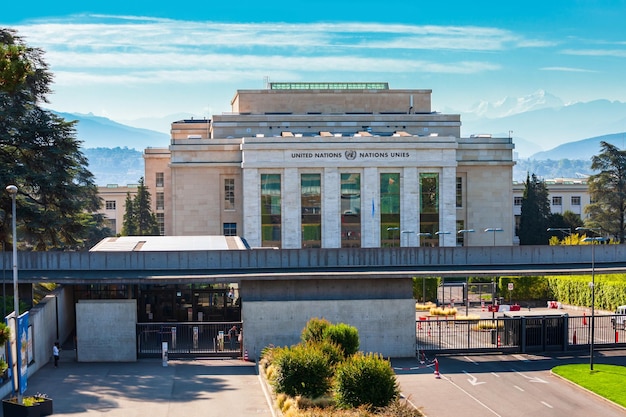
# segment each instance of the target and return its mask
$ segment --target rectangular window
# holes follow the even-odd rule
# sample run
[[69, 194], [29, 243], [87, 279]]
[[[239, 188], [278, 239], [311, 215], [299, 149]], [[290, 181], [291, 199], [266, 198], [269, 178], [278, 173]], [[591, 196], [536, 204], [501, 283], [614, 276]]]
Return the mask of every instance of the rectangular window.
[[261, 174], [261, 224], [262, 230], [261, 243], [263, 247], [281, 247], [281, 178], [280, 174]]
[[[465, 229], [465, 224], [463, 220], [457, 220], [456, 223], [456, 231], [457, 229], [456, 238], [456, 246], [460, 247], [464, 246], [466, 230]], [[460, 233], [459, 232], [459, 231], [464, 231]]]
[[439, 174], [435, 173], [421, 173], [419, 177], [420, 195], [420, 233], [430, 233], [431, 237], [423, 237], [419, 244], [432, 245], [430, 246], [438, 245], [438, 238], [435, 234], [439, 230]]
[[322, 216], [321, 209], [321, 174], [301, 174], [301, 214], [302, 248], [321, 248], [321, 220]]
[[164, 210], [164, 193], [162, 192], [157, 192], [156, 195], [156, 209], [159, 210]]
[[232, 178], [225, 178], [224, 181], [224, 210], [235, 210], [235, 180]]
[[579, 196], [572, 196], [571, 199], [571, 205], [574, 206], [580, 206], [581, 204], [581, 197]]
[[156, 213], [156, 217], [159, 229], [159, 233], [161, 236], [165, 235], [164, 230], [165, 232], [164, 221], [164, 213]]
[[400, 173], [380, 173], [380, 205], [381, 247], [391, 247], [400, 246], [400, 238], [401, 234], [400, 225]]
[[361, 193], [360, 174], [343, 173], [341, 176], [341, 231], [341, 247], [361, 247]]
[[157, 171], [155, 180], [156, 184], [156, 187], [164, 187], [164, 173], [162, 172], [158, 172]]
[[515, 196], [514, 199], [514, 205], [516, 206], [520, 206], [522, 205], [523, 197], [517, 196]]
[[552, 205], [555, 206], [561, 206], [562, 204], [562, 197], [558, 196], [554, 196], [553, 198], [552, 196]]
[[115, 210], [116, 208], [116, 201], [114, 200], [109, 200], [105, 201], [105, 206], [106, 210]]
[[223, 235], [226, 236], [237, 236], [237, 230], [236, 223], [224, 223], [223, 226]]
[[456, 180], [456, 207], [459, 208], [463, 207], [463, 190], [462, 177], [457, 177]]

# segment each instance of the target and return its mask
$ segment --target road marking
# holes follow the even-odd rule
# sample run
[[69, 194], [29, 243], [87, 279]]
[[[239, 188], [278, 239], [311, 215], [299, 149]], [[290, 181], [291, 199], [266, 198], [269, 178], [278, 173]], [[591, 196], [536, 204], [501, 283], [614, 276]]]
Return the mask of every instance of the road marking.
[[529, 362], [531, 361], [527, 358], [521, 355], [516, 354], [512, 356], [520, 361], [525, 362]]
[[497, 373], [493, 372], [491, 372], [492, 375], [498, 378], [500, 378], [500, 377]]
[[520, 391], [525, 392], [523, 391], [525, 390], [520, 387], [516, 385], [513, 386]]
[[548, 384], [548, 382], [537, 377], [531, 377], [527, 376], [522, 373], [517, 371], [514, 369], [512, 369], [512, 371], [523, 377], [531, 382], [543, 383]]
[[542, 404], [547, 407], [552, 409], [554, 407], [549, 404], [543, 401], [541, 401]]
[[493, 415], [498, 417], [502, 417], [502, 416], [482, 402], [477, 398], [455, 383], [450, 379], [442, 375], [441, 376], [442, 378], [450, 383], [469, 397], [482, 406], [487, 410], [493, 414]]
[[478, 382], [477, 378], [474, 376], [465, 371], [462, 372], [466, 374], [466, 375], [470, 377], [470, 379], [468, 379], [468, 382], [474, 386], [483, 384], [486, 382]]
[[470, 358], [466, 356], [464, 356], [464, 359], [468, 360], [467, 361], [472, 363], [476, 365], [477, 367], [479, 364], [477, 362]]

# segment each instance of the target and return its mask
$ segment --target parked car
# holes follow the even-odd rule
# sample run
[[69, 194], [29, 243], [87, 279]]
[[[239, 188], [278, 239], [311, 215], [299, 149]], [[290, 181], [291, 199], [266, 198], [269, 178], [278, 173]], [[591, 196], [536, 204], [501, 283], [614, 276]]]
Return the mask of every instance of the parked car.
[[612, 320], [613, 328], [616, 329], [620, 328], [626, 330], [626, 305], [624, 305], [617, 307], [614, 318], [612, 318]]

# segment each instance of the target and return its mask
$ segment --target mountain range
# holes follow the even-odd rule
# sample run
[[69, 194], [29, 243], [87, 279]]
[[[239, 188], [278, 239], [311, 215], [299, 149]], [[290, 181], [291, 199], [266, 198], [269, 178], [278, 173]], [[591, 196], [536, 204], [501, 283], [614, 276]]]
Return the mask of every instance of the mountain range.
[[[490, 133], [495, 137], [512, 135], [515, 146], [515, 156], [518, 162], [514, 170], [514, 180], [524, 180], [529, 167], [545, 170], [548, 164], [524, 161], [560, 161], [564, 159], [582, 161], [576, 164], [560, 164], [549, 170], [551, 176], [567, 177], [590, 174], [590, 158], [599, 152], [601, 141], [609, 142], [622, 149], [626, 148], [626, 102], [603, 100], [566, 104], [560, 99], [544, 91], [538, 91], [525, 97], [513, 98], [506, 97], [493, 103], [479, 102], [467, 110], [461, 111], [446, 108], [443, 113], [461, 114], [462, 124], [461, 132], [464, 137], [474, 134]], [[67, 113], [54, 112], [67, 120], [77, 120], [77, 136], [82, 142], [90, 161], [90, 168], [96, 176], [98, 185], [136, 183], [143, 172], [142, 150], [149, 147], [168, 147], [170, 142], [169, 127], [173, 121], [203, 116], [182, 113], [162, 117], [131, 120], [122, 123], [91, 114]], [[125, 172], [114, 168], [121, 159], [129, 171]], [[117, 159], [107, 151], [116, 148], [120, 150]], [[543, 173], [532, 171], [540, 177], [545, 177]], [[575, 171], [567, 171], [566, 166]], [[100, 156], [104, 152], [106, 157]]]

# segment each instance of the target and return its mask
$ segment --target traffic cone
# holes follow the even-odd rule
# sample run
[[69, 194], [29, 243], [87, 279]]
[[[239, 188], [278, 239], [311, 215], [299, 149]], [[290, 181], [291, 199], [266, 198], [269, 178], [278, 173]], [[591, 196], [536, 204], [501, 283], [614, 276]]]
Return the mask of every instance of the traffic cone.
[[248, 358], [248, 353], [247, 348], [244, 352], [244, 361], [248, 361], [249, 357]]
[[586, 327], [587, 323], [586, 314], [587, 313], [583, 312], [583, 325], [585, 325]]
[[436, 379], [440, 379], [440, 377], [438, 361], [435, 357], [434, 362], [435, 366], [435, 370], [434, 374]]
[[501, 346], [501, 338], [498, 334], [497, 341], [497, 347], [500, 348]]
[[574, 345], [577, 344], [577, 340], [576, 329], [573, 334], [573, 336], [572, 341]]
[[619, 343], [619, 334], [617, 330], [615, 332], [615, 343]]

